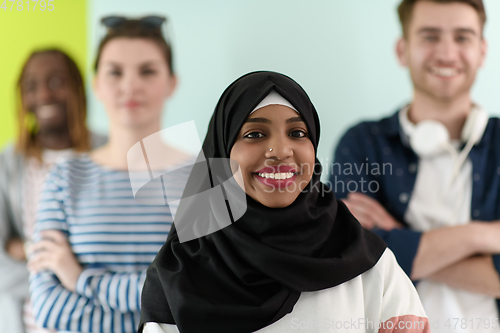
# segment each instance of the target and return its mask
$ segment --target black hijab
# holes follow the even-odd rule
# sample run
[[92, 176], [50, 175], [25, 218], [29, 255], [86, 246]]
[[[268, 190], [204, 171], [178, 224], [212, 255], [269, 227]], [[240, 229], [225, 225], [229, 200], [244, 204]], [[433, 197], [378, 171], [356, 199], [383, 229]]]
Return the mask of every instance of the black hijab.
[[[321, 166], [316, 158], [316, 170], [309, 185], [290, 206], [283, 208], [269, 208], [246, 196], [247, 210], [239, 220], [229, 226], [206, 236], [180, 243], [176, 228], [182, 221], [182, 200], [171, 231], [166, 242], [149, 268], [142, 295], [141, 327], [148, 322], [176, 324], [180, 332], [232, 332], [253, 332], [269, 325], [291, 312], [301, 292], [316, 291], [337, 286], [363, 273], [373, 267], [387, 246], [375, 235], [363, 229], [341, 201], [337, 201], [332, 191], [320, 181]], [[202, 148], [205, 158], [229, 158], [230, 152], [240, 130], [252, 110], [273, 90], [289, 101], [300, 114], [308, 128], [310, 138], [316, 151], [319, 138], [319, 117], [305, 91], [292, 79], [282, 74], [261, 71], [248, 74], [238, 79], [225, 90], [216, 107]], [[200, 183], [216, 186], [207, 173], [197, 172], [198, 165], [194, 166], [184, 193], [200, 193]], [[210, 224], [211, 213], [207, 212], [198, 222]]]

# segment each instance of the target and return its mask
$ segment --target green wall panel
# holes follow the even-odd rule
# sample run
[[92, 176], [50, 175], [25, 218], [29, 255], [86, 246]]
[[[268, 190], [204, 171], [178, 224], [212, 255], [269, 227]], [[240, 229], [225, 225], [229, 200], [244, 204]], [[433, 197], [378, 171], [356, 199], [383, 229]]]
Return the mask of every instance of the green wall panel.
[[[53, 6], [49, 6], [49, 1], [45, 0], [46, 10], [42, 11], [42, 1], [30, 1], [28, 10], [27, 0], [15, 2], [0, 0], [0, 6], [5, 7], [0, 9], [0, 147], [4, 146], [7, 142], [12, 141], [17, 133], [15, 99], [15, 84], [23, 63], [32, 50], [47, 47], [58, 47], [67, 51], [76, 61], [83, 73], [85, 73], [87, 50], [87, 32], [86, 28], [87, 0], [54, 0], [50, 2]], [[24, 6], [18, 6], [21, 2]]]

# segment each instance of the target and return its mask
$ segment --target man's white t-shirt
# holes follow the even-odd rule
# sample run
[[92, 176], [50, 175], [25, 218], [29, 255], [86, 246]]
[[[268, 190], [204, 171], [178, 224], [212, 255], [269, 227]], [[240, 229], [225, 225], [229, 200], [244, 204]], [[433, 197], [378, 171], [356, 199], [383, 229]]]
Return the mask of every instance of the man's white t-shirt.
[[[413, 191], [405, 215], [405, 221], [410, 224], [413, 230], [424, 232], [443, 227], [461, 225], [469, 223], [471, 214], [472, 183], [474, 179], [471, 159], [467, 158], [451, 183], [450, 181], [455, 165], [455, 157], [449, 152], [445, 150], [434, 155], [420, 158], [417, 176]], [[498, 326], [498, 313], [495, 298], [450, 287], [445, 284], [423, 279], [416, 286], [423, 305], [431, 323], [438, 323], [431, 328], [433, 333], [449, 332], [472, 333], [500, 333]], [[415, 125], [408, 119], [408, 107], [404, 107], [399, 114], [400, 123], [405, 134], [410, 135]], [[451, 142], [458, 155], [461, 142]], [[495, 325], [485, 325], [487, 321], [496, 321]]]

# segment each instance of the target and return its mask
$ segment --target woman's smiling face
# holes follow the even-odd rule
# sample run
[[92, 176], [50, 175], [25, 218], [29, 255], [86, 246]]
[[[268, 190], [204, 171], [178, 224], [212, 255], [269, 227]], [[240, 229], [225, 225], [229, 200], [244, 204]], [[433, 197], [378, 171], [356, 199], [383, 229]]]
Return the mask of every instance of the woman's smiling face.
[[230, 158], [239, 163], [246, 193], [255, 200], [268, 207], [275, 208], [286, 207], [293, 203], [298, 196], [311, 180], [314, 171], [315, 157], [314, 147], [309, 138], [307, 126], [299, 114], [287, 106], [279, 105], [268, 105], [252, 113], [242, 127], [230, 154]]

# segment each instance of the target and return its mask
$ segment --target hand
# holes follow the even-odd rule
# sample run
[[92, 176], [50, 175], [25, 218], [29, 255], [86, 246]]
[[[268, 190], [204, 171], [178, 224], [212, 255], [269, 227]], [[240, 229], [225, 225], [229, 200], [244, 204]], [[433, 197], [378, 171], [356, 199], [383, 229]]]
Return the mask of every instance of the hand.
[[63, 286], [70, 291], [75, 291], [78, 278], [83, 270], [80, 264], [77, 260], [68, 242], [65, 234], [56, 230], [47, 230], [41, 232], [42, 240], [32, 245], [30, 249], [30, 258], [28, 262], [28, 269], [33, 272], [37, 272], [45, 269], [50, 270], [57, 276]]
[[25, 261], [26, 259], [26, 254], [24, 248], [24, 241], [18, 238], [12, 238], [7, 242], [6, 246], [6, 250], [9, 255], [10, 256], [14, 259], [20, 261]]
[[347, 198], [343, 200], [343, 201], [351, 212], [364, 228], [371, 229], [376, 227], [385, 230], [389, 231], [393, 229], [399, 229], [403, 228], [403, 225], [396, 221], [386, 210], [381, 204], [374, 199], [364, 194], [356, 192], [353, 192], [348, 194]]

